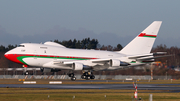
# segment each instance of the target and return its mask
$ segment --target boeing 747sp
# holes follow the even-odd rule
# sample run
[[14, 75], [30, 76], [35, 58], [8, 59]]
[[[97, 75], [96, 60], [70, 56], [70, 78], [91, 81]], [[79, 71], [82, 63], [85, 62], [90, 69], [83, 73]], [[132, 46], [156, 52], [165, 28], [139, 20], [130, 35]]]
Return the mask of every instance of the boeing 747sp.
[[10, 60], [17, 63], [24, 65], [25, 67], [28, 66], [41, 67], [44, 72], [56, 71], [65, 69], [70, 70], [69, 74], [68, 74], [72, 81], [77, 79], [74, 75], [74, 71], [80, 70], [84, 70], [85, 71], [81, 77], [83, 78], [81, 79], [94, 79], [95, 77], [92, 72], [93, 71], [104, 70], [116, 70], [122, 68], [147, 64], [147, 62], [151, 62], [158, 57], [154, 57], [154, 53], [150, 53], [159, 30], [161, 25], [162, 21], [154, 21], [154, 22], [138, 35], [128, 44], [120, 51], [115, 52], [109, 51], [94, 50], [78, 49], [73, 49], [67, 48], [62, 45], [52, 42], [45, 42], [44, 44], [30, 43], [23, 43], [21, 44], [17, 47], [5, 53], [5, 57]]

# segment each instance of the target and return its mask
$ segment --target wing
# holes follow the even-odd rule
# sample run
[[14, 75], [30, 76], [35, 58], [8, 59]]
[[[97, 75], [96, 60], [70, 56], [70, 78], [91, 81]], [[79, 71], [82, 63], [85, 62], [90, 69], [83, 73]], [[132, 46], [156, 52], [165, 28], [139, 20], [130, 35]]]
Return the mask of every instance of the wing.
[[[136, 55], [130, 56], [126, 56], [122, 58], [117, 57], [111, 58], [92, 59], [86, 60], [65, 60], [61, 61], [61, 60], [52, 61], [43, 65], [43, 67], [48, 67], [64, 69], [81, 70], [91, 70], [89, 69], [98, 70], [102, 70], [110, 68], [116, 69], [124, 67], [135, 66], [143, 65], [149, 63], [154, 62], [154, 59], [159, 58], [173, 56], [171, 55], [163, 55], [161, 54], [163, 53], [150, 53], [152, 54]], [[155, 56], [157, 55], [162, 55], [162, 56]], [[126, 59], [123, 59], [124, 58]]]

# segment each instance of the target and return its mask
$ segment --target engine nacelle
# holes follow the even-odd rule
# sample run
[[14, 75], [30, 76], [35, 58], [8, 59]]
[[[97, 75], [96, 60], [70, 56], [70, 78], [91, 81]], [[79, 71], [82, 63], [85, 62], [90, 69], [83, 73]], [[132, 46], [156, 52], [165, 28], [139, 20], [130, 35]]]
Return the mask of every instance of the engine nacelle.
[[120, 61], [121, 60], [115, 59], [111, 59], [110, 62], [110, 66], [113, 67], [122, 66], [126, 66], [131, 65], [129, 63]]
[[72, 67], [74, 71], [75, 70], [83, 70], [83, 64], [81, 63], [73, 63]]
[[117, 59], [111, 59], [110, 62], [110, 66], [113, 67], [120, 66], [121, 61]]

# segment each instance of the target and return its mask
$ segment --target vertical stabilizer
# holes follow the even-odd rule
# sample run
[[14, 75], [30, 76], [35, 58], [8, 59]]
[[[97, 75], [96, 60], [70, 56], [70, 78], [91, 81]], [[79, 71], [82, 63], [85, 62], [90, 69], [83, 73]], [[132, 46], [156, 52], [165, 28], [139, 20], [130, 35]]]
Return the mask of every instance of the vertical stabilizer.
[[152, 48], [157, 35], [161, 25], [162, 21], [155, 21], [150, 25], [136, 37], [128, 44], [119, 52], [121, 53], [129, 55], [141, 54], [145, 54], [150, 53], [150, 52]]

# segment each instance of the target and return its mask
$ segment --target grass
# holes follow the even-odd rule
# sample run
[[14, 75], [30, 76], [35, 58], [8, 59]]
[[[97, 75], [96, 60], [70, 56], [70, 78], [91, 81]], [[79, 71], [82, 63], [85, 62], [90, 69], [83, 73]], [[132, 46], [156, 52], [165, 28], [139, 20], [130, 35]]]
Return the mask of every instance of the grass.
[[[131, 101], [135, 90], [131, 90], [101, 89], [57, 89], [37, 88], [0, 88], [0, 101]], [[138, 97], [140, 97], [145, 101], [149, 101], [149, 94], [153, 94], [153, 101], [180, 101], [180, 93], [172, 93], [168, 91], [163, 90], [138, 90]], [[48, 84], [50, 80], [51, 81], [62, 81], [64, 85], [65, 84], [132, 84], [133, 81], [123, 82], [117, 80], [117, 82], [106, 82], [108, 81], [101, 82], [94, 80], [87, 82], [83, 82], [66, 80], [62, 80], [56, 79], [58, 80], [50, 79], [28, 79], [24, 81], [36, 81], [38, 85], [39, 84]], [[171, 80], [155, 80], [149, 81], [146, 80], [142, 81], [138, 81], [138, 84], [180, 84], [180, 80], [173, 80], [171, 83]], [[23, 84], [23, 81], [19, 81], [18, 79], [0, 79], [0, 84]], [[75, 96], [74, 100], [73, 96]]]
[[[0, 88], [0, 95], [1, 101], [131, 101], [134, 93], [134, 90], [112, 90], [98, 89], [100, 90], [94, 89], [88, 89], [84, 90], [80, 89], [49, 89], [43, 88], [45, 89], [40, 88], [36, 89], [37, 88]], [[153, 101], [179, 101], [180, 99], [180, 93], [152, 93], [155, 91], [151, 90], [139, 90], [138, 96], [142, 98], [143, 98], [144, 101], [148, 101], [149, 99], [149, 94], [153, 94]], [[73, 96], [75, 96], [74, 100], [73, 97]], [[142, 93], [145, 92], [147, 93]], [[49, 99], [48, 97], [49, 94]], [[160, 90], [159, 92], [161, 92]], [[106, 94], [106, 98], [105, 96]]]

